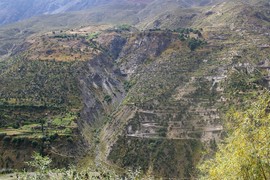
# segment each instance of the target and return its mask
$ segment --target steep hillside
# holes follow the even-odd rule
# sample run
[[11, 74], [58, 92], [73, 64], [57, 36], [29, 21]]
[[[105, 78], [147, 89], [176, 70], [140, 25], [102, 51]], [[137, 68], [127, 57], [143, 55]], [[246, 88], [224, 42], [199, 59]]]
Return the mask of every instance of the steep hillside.
[[[74, 156], [76, 149], [89, 150], [82, 159], [78, 158], [86, 151], [79, 153], [73, 160], [81, 159], [78, 165], [82, 167], [89, 166], [94, 167], [102, 165], [122, 173], [128, 168], [141, 168], [143, 173], [159, 178], [185, 178], [190, 179], [197, 176], [196, 166], [204, 156], [203, 152], [208, 151], [210, 156], [216, 149], [216, 144], [226, 133], [223, 120], [227, 109], [233, 104], [241, 105], [241, 102], [251, 94], [269, 87], [269, 63], [270, 46], [269, 31], [270, 27], [268, 1], [237, 1], [228, 1], [212, 5], [205, 1], [206, 7], [189, 8], [192, 6], [199, 6], [202, 1], [193, 1], [173, 7], [177, 1], [167, 2], [169, 12], [165, 9], [158, 14], [158, 8], [146, 12], [145, 9], [159, 5], [160, 0], [137, 6], [125, 5], [110, 12], [94, 23], [112, 22], [108, 25], [82, 26], [74, 20], [79, 17], [86, 16], [82, 21], [98, 16], [87, 16], [86, 12], [74, 12], [70, 17], [72, 28], [57, 29], [61, 25], [48, 27], [49, 31], [36, 33], [13, 29], [18, 38], [23, 44], [17, 45], [10, 51], [10, 57], [0, 63], [0, 83], [5, 85], [0, 87], [1, 143], [6, 144], [0, 152], [4, 154], [17, 143], [17, 138], [33, 139], [38, 142], [37, 147], [48, 147], [38, 149], [45, 154], [56, 154], [60, 157]], [[136, 24], [136, 27], [126, 24], [111, 25], [115, 16], [122, 23]], [[110, 16], [108, 14], [115, 12], [124, 7], [126, 11]], [[41, 22], [56, 18], [60, 15], [42, 18]], [[63, 147], [69, 147], [71, 142], [76, 148], [68, 150]], [[10, 167], [10, 164], [1, 163], [1, 168]], [[16, 163], [13, 153], [9, 159]], [[27, 27], [29, 22], [22, 22], [23, 27]], [[190, 9], [181, 10], [180, 6], [185, 6]], [[64, 26], [68, 27], [69, 22], [63, 21]], [[17, 145], [18, 152], [24, 145]], [[54, 147], [61, 140], [60, 147]], [[84, 139], [78, 142], [76, 138]], [[2, 157], [2, 162], [8, 161]], [[18, 158], [18, 163], [24, 159]], [[97, 8], [95, 14], [101, 10]], [[139, 16], [134, 16], [133, 11]], [[9, 28], [13, 26], [6, 27], [6, 32]]]
[[[125, 124], [134, 123], [134, 127], [129, 128], [128, 139], [145, 137], [151, 139], [155, 143], [160, 140], [163, 145], [159, 150], [167, 147], [166, 143], [173, 143], [177, 149], [190, 154], [187, 158], [196, 158], [192, 161], [183, 157], [185, 162], [181, 168], [181, 176], [184, 176], [184, 170], [196, 162], [201, 147], [199, 134], [206, 128], [212, 129], [203, 124], [197, 126], [196, 113], [191, 116], [195, 119], [194, 123], [188, 123], [181, 128], [181, 119], [190, 116], [181, 114], [192, 105], [180, 96], [174, 94], [172, 99], [167, 101], [161, 100], [172, 95], [170, 91], [176, 88], [177, 84], [182, 84], [175, 93], [180, 92], [183, 87], [190, 87], [191, 91], [195, 90], [193, 82], [194, 78], [189, 79], [190, 73], [195, 72], [202, 62], [196, 58], [208, 54], [203, 51], [199, 53], [193, 52], [191, 57], [189, 43], [193, 41], [202, 43], [204, 41], [188, 38], [184, 41], [179, 40], [179, 32], [167, 31], [150, 31], [140, 32], [134, 28], [118, 27], [104, 30], [90, 27], [83, 30], [64, 31], [46, 34], [29, 40], [25, 51], [18, 58], [11, 60], [7, 66], [7, 70], [1, 73], [1, 82], [6, 85], [1, 88], [2, 111], [6, 113], [1, 119], [4, 137], [10, 135], [20, 137], [25, 134], [29, 136], [40, 134], [40, 138], [45, 135], [38, 130], [40, 122], [44, 122], [49, 138], [56, 133], [62, 136], [70, 136], [70, 131], [74, 132], [76, 128], [71, 123], [77, 123], [82, 134], [88, 142], [93, 153], [97, 153], [96, 163], [106, 161], [106, 155], [107, 147], [117, 143], [114, 148], [124, 146], [120, 142], [122, 138], [108, 138], [102, 139], [107, 136], [116, 137], [124, 132]], [[152, 160], [144, 162], [138, 162], [134, 164], [142, 167], [145, 172]], [[149, 121], [142, 122], [146, 129], [140, 129], [140, 116], [147, 117]], [[108, 157], [113, 160], [118, 150], [114, 149]], [[107, 123], [113, 125], [107, 130], [102, 130]], [[162, 167], [165, 176], [169, 176], [168, 169]], [[217, 128], [216, 131], [220, 131], [220, 125], [213, 124], [213, 128]], [[110, 115], [118, 108], [118, 116]], [[156, 107], [151, 102], [157, 98]], [[148, 88], [158, 88], [157, 91], [152, 91]], [[167, 122], [163, 120], [168, 117], [172, 120]], [[187, 145], [181, 144], [182, 140], [187, 141]], [[167, 108], [171, 113], [163, 113]], [[154, 108], [161, 112], [156, 114]], [[196, 36], [194, 32], [187, 33]], [[164, 129], [170, 127], [170, 132]], [[192, 147], [192, 152], [186, 150]], [[48, 155], [53, 150], [48, 149]], [[161, 165], [159, 161], [153, 164]], [[76, 114], [81, 111], [80, 117]], [[212, 139], [206, 136], [205, 140]], [[124, 166], [129, 166], [128, 161]], [[166, 78], [172, 78], [168, 82]], [[184, 130], [189, 128], [191, 132]], [[78, 33], [75, 38], [74, 32]], [[169, 137], [166, 141], [167, 132]], [[79, 51], [80, 57], [76, 55]], [[67, 125], [62, 123], [67, 121]], [[58, 124], [59, 120], [63, 122]], [[34, 113], [31, 109], [35, 109]], [[142, 141], [142, 145], [146, 144]]]
[[[103, 163], [107, 158], [112, 162], [122, 167], [130, 166], [141, 167], [146, 172], [155, 176], [184, 177], [189, 178], [194, 172], [194, 168], [200, 158], [203, 147], [211, 147], [215, 150], [215, 144], [222, 136], [223, 125], [222, 116], [230, 102], [229, 95], [233, 90], [226, 84], [236, 78], [232, 72], [242, 69], [247, 72], [247, 83], [252, 82], [260, 86], [267, 86], [267, 71], [258, 67], [259, 63], [267, 64], [269, 57], [269, 38], [268, 34], [269, 24], [268, 19], [255, 15], [259, 12], [267, 16], [267, 11], [265, 7], [260, 5], [256, 6], [234, 1], [213, 6], [213, 12], [219, 11], [220, 16], [212, 15], [215, 19], [215, 24], [211, 24], [211, 14], [204, 10], [196, 18], [192, 26], [202, 28], [201, 35], [208, 43], [192, 52], [187, 46], [192, 47], [190, 41], [181, 39], [189, 31], [180, 29], [179, 33], [152, 31], [132, 36], [127, 42], [116, 62], [120, 66], [121, 72], [127, 76], [126, 83], [128, 92], [121, 104], [113, 113], [109, 112], [106, 117], [102, 118], [105, 122], [110, 121], [104, 127], [94, 131], [95, 134], [101, 133], [97, 141], [101, 143], [95, 152], [98, 159]], [[246, 96], [240, 92], [238, 99], [239, 101]], [[234, 88], [242, 85], [236, 84], [232, 87]], [[239, 16], [244, 13], [247, 17]], [[190, 37], [195, 36], [191, 32]], [[246, 88], [252, 88], [249, 84]], [[177, 158], [180, 161], [172, 161]], [[233, 9], [235, 13], [230, 13]]]

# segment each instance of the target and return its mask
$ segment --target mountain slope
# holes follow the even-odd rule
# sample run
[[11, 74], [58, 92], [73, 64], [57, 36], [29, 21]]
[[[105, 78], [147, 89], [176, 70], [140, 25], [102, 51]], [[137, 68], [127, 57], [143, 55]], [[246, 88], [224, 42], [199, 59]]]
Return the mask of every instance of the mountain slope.
[[[269, 87], [269, 32], [270, 25], [267, 1], [251, 2], [238, 0], [219, 3], [209, 7], [196, 7], [183, 10], [177, 8], [170, 12], [164, 11], [150, 15], [138, 6], [123, 5], [127, 18], [118, 13], [111, 17], [102, 15], [102, 20], [97, 22], [110, 22], [112, 17], [116, 17], [130, 23], [140, 17], [137, 27], [150, 28], [145, 30], [125, 25], [116, 26], [112, 25], [87, 26], [58, 30], [51, 29], [47, 32], [40, 32], [21, 40], [23, 45], [17, 46], [16, 52], [11, 51], [11, 59], [1, 62], [0, 82], [5, 85], [0, 87], [0, 105], [3, 116], [1, 116], [2, 128], [13, 126], [13, 131], [27, 133], [38, 127], [36, 119], [44, 119], [50, 135], [58, 131], [63, 138], [73, 137], [71, 132], [77, 129], [87, 142], [85, 149], [89, 150], [88, 154], [81, 160], [81, 164], [95, 167], [101, 165], [118, 170], [123, 173], [125, 167], [141, 168], [144, 173], [160, 178], [191, 178], [197, 176], [196, 166], [203, 156], [203, 150], [207, 149], [212, 153], [216, 147], [216, 143], [224, 136], [224, 115], [232, 102], [240, 105], [249, 93], [257, 93], [262, 88]], [[48, 145], [47, 154], [54, 153], [53, 143]], [[19, 38], [23, 37], [23, 31], [18, 30], [12, 25]], [[60, 15], [41, 18], [50, 22], [50, 18], [60, 17]], [[95, 10], [98, 15], [103, 8], [114, 7], [110, 5]], [[82, 16], [70, 17], [73, 25], [79, 25], [72, 21]], [[71, 13], [77, 15], [85, 15], [86, 11]], [[138, 17], [132, 15], [131, 10], [138, 13]], [[174, 1], [170, 1], [168, 8], [171, 9]], [[29, 22], [23, 22], [26, 28]], [[22, 136], [14, 134], [14, 138]], [[38, 129], [35, 133], [42, 134]], [[14, 154], [12, 160], [16, 162]], [[30, 109], [35, 109], [34, 114]]]
[[[112, 0], [110, 1], [82, 1], [73, 7], [73, 9], [77, 9], [84, 8], [88, 10], [48, 15], [40, 17], [34, 17], [24, 21], [17, 23], [1, 27], [0, 30], [0, 36], [1, 40], [0, 45], [0, 55], [7, 55], [11, 53], [11, 51], [15, 52], [18, 51], [17, 46], [21, 44], [24, 39], [36, 33], [43, 32], [54, 31], [60, 29], [71, 29], [80, 26], [86, 26], [96, 24], [128, 24], [137, 25], [141, 28], [147, 28], [152, 27], [146, 24], [148, 24], [157, 17], [161, 16], [165, 17], [161, 22], [168, 22], [172, 20], [166, 18], [168, 12], [181, 8], [177, 11], [182, 13], [174, 16], [178, 18], [180, 16], [182, 20], [176, 23], [174, 27], [179, 26], [187, 26], [194, 16], [193, 12], [186, 11], [182, 12], [181, 9], [186, 6], [189, 7], [195, 5], [199, 5], [197, 0], [191, 1], [187, 4], [186, 1], [179, 1], [175, 0], [169, 1], [163, 6], [159, 6], [164, 3], [158, 0], [140, 1], [122, 0], [121, 2]], [[32, 4], [27, 2], [29, 1], [21, 0], [22, 5], [21, 6], [23, 13], [36, 9], [31, 7], [24, 9], [25, 4], [29, 6]], [[46, 12], [46, 6], [54, 3], [54, 1], [46, 2], [37, 1], [44, 4], [40, 5], [35, 8], [39, 8], [40, 6], [42, 13]], [[5, 3], [13, 2], [9, 1], [2, 4], [4, 13], [3, 12], [3, 17], [11, 15], [5, 11], [13, 11], [11, 10], [5, 10]], [[56, 1], [65, 4], [71, 1]], [[38, 16], [39, 10], [34, 10]], [[14, 14], [16, 15], [16, 13], [11, 13], [12, 19]], [[81, 6], [78, 4], [80, 4], [89, 3]], [[154, 24], [159, 24], [158, 22], [154, 22]], [[20, 17], [24, 17], [24, 15], [20, 15]], [[76, 0], [71, 2], [77, 2]], [[42, 10], [43, 6], [45, 10]], [[9, 7], [7, 3], [7, 8]]]

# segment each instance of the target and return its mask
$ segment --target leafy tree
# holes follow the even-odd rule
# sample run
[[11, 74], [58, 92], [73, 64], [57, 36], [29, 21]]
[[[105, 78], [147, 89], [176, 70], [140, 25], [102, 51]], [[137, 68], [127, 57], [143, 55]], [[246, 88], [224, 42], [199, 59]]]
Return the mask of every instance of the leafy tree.
[[262, 179], [266, 180], [270, 178], [270, 124], [269, 120], [270, 116], [270, 97], [268, 93], [264, 93], [259, 99], [254, 102], [245, 110], [231, 110], [228, 114], [228, 129], [230, 130], [228, 138], [220, 145], [214, 159], [209, 160], [205, 162], [199, 167], [202, 172], [202, 179], [216, 180], [217, 179], [254, 179], [258, 180]]
[[26, 180], [38, 180], [49, 179], [49, 174], [51, 173], [50, 166], [51, 163], [53, 161], [48, 157], [47, 156], [43, 157], [38, 153], [34, 153], [32, 157], [33, 159], [32, 161], [28, 162], [26, 162], [27, 165], [35, 169], [35, 172], [33, 173], [26, 173], [26, 172], [19, 175], [19, 179]]
[[28, 165], [35, 168], [38, 172], [42, 173], [46, 173], [49, 169], [50, 163], [51, 165], [52, 160], [48, 157], [47, 156], [43, 157], [39, 154], [38, 153], [34, 153], [33, 157], [33, 161], [27, 162]]
[[192, 50], [190, 51], [193, 51], [200, 46], [204, 44], [205, 44], [205, 42], [199, 39], [191, 38], [188, 43], [188, 47]]

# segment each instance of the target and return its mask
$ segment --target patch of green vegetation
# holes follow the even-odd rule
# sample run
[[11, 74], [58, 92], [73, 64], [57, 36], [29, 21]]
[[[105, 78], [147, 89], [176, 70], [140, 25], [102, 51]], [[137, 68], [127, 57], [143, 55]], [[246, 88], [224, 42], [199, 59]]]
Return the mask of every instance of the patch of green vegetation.
[[263, 85], [263, 79], [264, 74], [263, 72], [257, 69], [252, 73], [248, 73], [245, 69], [240, 70], [239, 68], [239, 71], [236, 71], [232, 73], [226, 82], [225, 91], [227, 93], [233, 93], [246, 92], [250, 91], [255, 90], [258, 88], [258, 85]]
[[[151, 164], [154, 164], [152, 166], [155, 177], [186, 178], [190, 177], [194, 169], [192, 168], [196, 163], [196, 157], [198, 157], [198, 154], [201, 149], [201, 144], [197, 141], [180, 141], [161, 139], [146, 139], [134, 138], [120, 137], [113, 147], [109, 157], [111, 161], [123, 167], [131, 167], [135, 168], [140, 166], [143, 172], [145, 172], [149, 169]], [[182, 161], [180, 162], [176, 159], [181, 159]]]
[[9, 136], [5, 136], [3, 139], [4, 143], [6, 143], [10, 142], [12, 138]]
[[[181, 28], [175, 31], [179, 32], [179, 34], [178, 38], [182, 41], [187, 41], [188, 47], [189, 47], [191, 51], [193, 51], [199, 47], [207, 43], [205, 40], [201, 39], [202, 38], [202, 34], [201, 34], [200, 30], [196, 30], [191, 28]], [[189, 37], [191, 36], [190, 33], [192, 33], [196, 35], [197, 35], [196, 39], [195, 37]]]
[[76, 79], [77, 73], [78, 64], [66, 62], [44, 61], [30, 61], [19, 55], [17, 58], [7, 60], [7, 64], [11, 65], [1, 73], [1, 82], [6, 85], [0, 87], [0, 127], [12, 127], [15, 129], [20, 129], [31, 132], [33, 128], [43, 120], [47, 122], [53, 118], [53, 125], [60, 126], [61, 123], [64, 126], [70, 125], [70, 122], [75, 120], [77, 113], [81, 107], [81, 103], [80, 94]]
[[8, 133], [0, 132], [0, 139], [4, 138], [7, 134]]
[[105, 95], [104, 97], [104, 101], [108, 103], [112, 101], [112, 97], [109, 95]]
[[75, 38], [79, 37], [78, 34], [58, 34], [51, 37], [55, 38], [66, 39], [71, 38]]
[[206, 42], [202, 40], [194, 38], [192, 38], [188, 40], [188, 47], [189, 47], [191, 51], [193, 51], [199, 47], [205, 44], [206, 44]]
[[51, 107], [76, 106], [80, 106], [79, 92], [77, 86], [76, 79], [75, 81], [76, 73], [76, 64], [67, 62], [43, 61], [30, 61], [21, 56], [22, 57], [18, 57], [19, 60], [4, 72], [1, 75], [1, 79], [5, 86], [1, 86], [0, 89], [1, 94], [0, 98], [3, 103], [7, 103], [11, 105], [29, 106], [44, 107]]
[[73, 132], [72, 129], [67, 127], [67, 128], [64, 129], [63, 133], [67, 135], [73, 134], [71, 133]]
[[100, 34], [99, 32], [93, 32], [95, 33], [90, 33], [92, 34], [88, 35], [87, 39], [90, 40], [92, 40], [97, 39]]
[[75, 113], [69, 113], [71, 112], [67, 113], [63, 116], [57, 117], [54, 119], [53, 118], [52, 125], [61, 126], [71, 126], [73, 122], [77, 119], [77, 114]]
[[126, 92], [130, 91], [128, 90], [132, 88], [133, 84], [131, 81], [124, 81], [124, 88]]
[[159, 135], [159, 136], [164, 137], [166, 137], [167, 133], [167, 128], [166, 127], [158, 129], [158, 131], [157, 131]]
[[116, 29], [122, 31], [130, 31], [131, 29], [131, 25], [126, 24], [123, 24], [116, 26]]

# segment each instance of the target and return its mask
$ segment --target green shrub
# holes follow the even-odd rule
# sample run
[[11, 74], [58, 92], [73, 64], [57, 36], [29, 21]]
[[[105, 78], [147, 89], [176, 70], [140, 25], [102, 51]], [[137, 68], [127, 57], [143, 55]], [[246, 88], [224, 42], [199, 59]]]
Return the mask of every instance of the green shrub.
[[159, 136], [164, 137], [166, 137], [167, 133], [167, 128], [162, 128], [157, 131], [159, 134]]
[[185, 37], [184, 34], [180, 33], [179, 32], [179, 36], [178, 36], [181, 41], [185, 41]]
[[131, 26], [127, 24], [123, 24], [118, 26], [117, 25], [117, 29], [121, 30], [122, 31], [130, 31], [131, 27]]
[[191, 51], [193, 51], [202, 45], [206, 43], [205, 42], [199, 39], [191, 38], [188, 43], [188, 47], [189, 47]]
[[64, 131], [65, 134], [72, 134], [72, 130], [70, 128], [66, 128]]
[[0, 139], [4, 138], [7, 134], [5, 133], [0, 133]]
[[16, 129], [20, 128], [20, 126], [18, 122], [16, 122], [12, 124], [12, 126], [15, 130]]
[[58, 133], [53, 133], [55, 134], [50, 135], [50, 137], [49, 137], [51, 141], [52, 141], [56, 140], [59, 136]]
[[91, 33], [87, 38], [87, 39], [92, 40], [98, 38], [98, 37], [100, 33], [98, 32], [93, 32], [95, 33]]
[[132, 83], [129, 81], [125, 81], [124, 84], [124, 88], [127, 93], [132, 86]]
[[4, 142], [10, 142], [11, 141], [11, 137], [9, 136], [5, 136], [3, 139]]
[[31, 143], [32, 147], [35, 147], [33, 148], [37, 147], [39, 143], [37, 141], [33, 140]]
[[104, 97], [104, 101], [108, 103], [112, 101], [112, 97], [109, 95], [105, 95]]
[[67, 142], [72, 143], [73, 142], [73, 138], [72, 137], [68, 137], [67, 140]]

